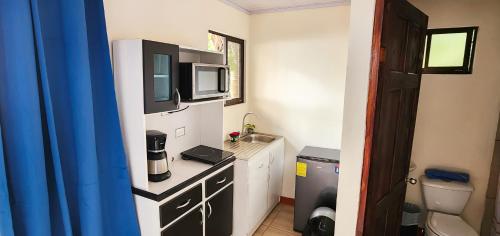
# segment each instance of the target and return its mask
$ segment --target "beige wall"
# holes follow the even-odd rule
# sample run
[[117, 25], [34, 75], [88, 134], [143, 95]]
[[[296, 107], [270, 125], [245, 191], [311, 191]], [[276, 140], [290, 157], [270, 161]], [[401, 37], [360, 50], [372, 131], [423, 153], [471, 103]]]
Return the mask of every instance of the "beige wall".
[[[413, 148], [412, 159], [417, 164], [417, 169], [410, 176], [415, 177], [422, 175], [425, 168], [436, 166], [451, 167], [470, 172], [472, 183], [475, 189], [463, 215], [465, 219], [477, 230], [479, 230], [484, 207], [485, 193], [487, 185], [500, 107], [500, 0], [482, 0], [478, 1], [462, 0], [415, 0], [411, 2], [429, 16], [429, 28], [468, 26], [479, 26], [473, 75], [423, 75]], [[415, 203], [422, 204], [420, 184], [407, 188], [407, 200]]]
[[254, 15], [251, 16], [251, 52], [249, 68], [251, 72], [249, 92], [248, 97], [253, 101], [249, 109], [257, 113], [257, 118], [251, 117], [256, 122], [258, 131], [281, 135], [285, 136], [285, 169], [283, 191], [283, 196], [294, 197], [295, 175], [295, 158], [299, 151], [306, 145], [334, 148], [340, 148], [344, 94], [344, 88], [346, 72], [349, 11], [349, 6]]
[[348, 46], [347, 76], [345, 88], [341, 152], [341, 164], [339, 184], [339, 190], [337, 198], [337, 205], [335, 235], [350, 236], [355, 236], [359, 202], [364, 148], [366, 123], [366, 111], [368, 96], [368, 89], [371, 53], [375, 0], [351, 0], [350, 27]]
[[[208, 30], [212, 30], [241, 38], [246, 40], [247, 62], [248, 59], [250, 16], [235, 9], [217, 0], [123, 0], [104, 0], [108, 37], [110, 41], [120, 39], [130, 39], [139, 38], [173, 43], [203, 49], [207, 48], [207, 38]], [[225, 134], [232, 130], [240, 130], [241, 118], [248, 109], [248, 102], [244, 104], [224, 108], [224, 126]]]

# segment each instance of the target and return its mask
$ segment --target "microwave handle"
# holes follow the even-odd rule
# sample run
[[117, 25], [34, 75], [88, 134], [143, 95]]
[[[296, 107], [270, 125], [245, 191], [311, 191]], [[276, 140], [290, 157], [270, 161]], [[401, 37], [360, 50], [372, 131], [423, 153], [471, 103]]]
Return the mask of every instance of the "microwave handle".
[[[228, 67], [226, 68], [219, 68], [219, 92], [225, 93], [229, 91], [229, 69]], [[221, 86], [224, 84], [224, 87]], [[222, 81], [223, 80], [225, 81]]]

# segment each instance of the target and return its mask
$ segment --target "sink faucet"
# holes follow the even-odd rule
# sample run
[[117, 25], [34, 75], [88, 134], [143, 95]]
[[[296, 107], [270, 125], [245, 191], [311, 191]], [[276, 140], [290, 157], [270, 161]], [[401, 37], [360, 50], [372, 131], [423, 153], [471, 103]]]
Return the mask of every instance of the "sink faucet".
[[241, 136], [244, 136], [245, 130], [245, 120], [247, 116], [252, 114], [256, 115], [255, 114], [254, 112], [247, 112], [244, 116], [242, 122]]

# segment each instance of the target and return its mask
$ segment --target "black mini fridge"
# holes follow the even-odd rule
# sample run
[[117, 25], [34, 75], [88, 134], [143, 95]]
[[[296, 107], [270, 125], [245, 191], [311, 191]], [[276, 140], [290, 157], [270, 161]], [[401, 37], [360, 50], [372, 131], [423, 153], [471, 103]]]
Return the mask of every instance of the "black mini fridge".
[[294, 214], [294, 231], [303, 232], [311, 215], [316, 208], [323, 207], [327, 207], [336, 210], [336, 201], [340, 162], [340, 150], [336, 149], [332, 149], [307, 146], [297, 155], [296, 168], [295, 205]]

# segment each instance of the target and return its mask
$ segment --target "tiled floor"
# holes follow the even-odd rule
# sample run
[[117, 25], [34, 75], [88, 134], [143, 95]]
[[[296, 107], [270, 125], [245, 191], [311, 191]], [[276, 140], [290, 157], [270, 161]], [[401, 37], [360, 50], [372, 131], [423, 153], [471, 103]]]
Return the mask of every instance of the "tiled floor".
[[278, 204], [275, 208], [269, 215], [255, 233], [254, 236], [300, 236], [301, 234], [293, 231], [293, 218], [294, 210], [293, 206], [286, 205], [282, 204]]

